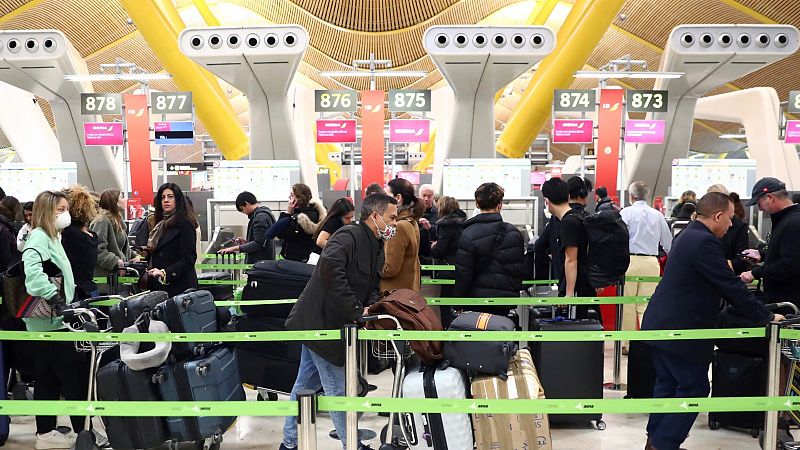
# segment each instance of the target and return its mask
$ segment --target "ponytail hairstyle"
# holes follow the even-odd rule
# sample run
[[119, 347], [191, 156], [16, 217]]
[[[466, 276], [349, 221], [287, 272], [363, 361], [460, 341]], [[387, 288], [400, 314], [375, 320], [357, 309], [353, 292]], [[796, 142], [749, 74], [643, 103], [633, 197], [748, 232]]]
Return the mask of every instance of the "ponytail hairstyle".
[[395, 178], [388, 183], [388, 189], [391, 195], [394, 196], [400, 195], [401, 199], [400, 202], [399, 209], [406, 209], [410, 208], [412, 217], [416, 220], [419, 220], [423, 215], [426, 209], [422, 200], [415, 196], [413, 185], [407, 180], [400, 178]]

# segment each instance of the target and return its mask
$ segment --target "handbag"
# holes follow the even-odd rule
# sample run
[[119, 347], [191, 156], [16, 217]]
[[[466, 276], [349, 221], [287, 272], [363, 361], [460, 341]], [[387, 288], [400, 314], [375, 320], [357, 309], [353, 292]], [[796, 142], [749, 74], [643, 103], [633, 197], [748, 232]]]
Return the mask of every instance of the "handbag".
[[[18, 318], [52, 318], [58, 316], [52, 303], [40, 296], [33, 296], [28, 293], [25, 284], [24, 262], [21, 260], [12, 266], [3, 274], [3, 300], [12, 315]], [[58, 267], [50, 260], [44, 260], [38, 250], [30, 248], [23, 251], [32, 250], [39, 254], [43, 270], [51, 283], [55, 285], [60, 296], [64, 299], [63, 275]]]

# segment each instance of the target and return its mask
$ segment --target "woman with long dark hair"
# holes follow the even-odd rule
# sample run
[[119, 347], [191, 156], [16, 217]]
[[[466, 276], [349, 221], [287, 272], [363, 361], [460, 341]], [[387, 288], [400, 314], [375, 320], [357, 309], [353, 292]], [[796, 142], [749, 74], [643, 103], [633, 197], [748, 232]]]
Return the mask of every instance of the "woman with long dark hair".
[[312, 201], [312, 191], [306, 184], [298, 183], [292, 186], [286, 211], [281, 213], [280, 218], [267, 234], [269, 239], [276, 236], [282, 240], [281, 254], [285, 259], [303, 262], [307, 262], [311, 253], [315, 250], [316, 244], [313, 238], [318, 228], [326, 216], [326, 211], [322, 203]]
[[388, 183], [387, 193], [398, 201], [398, 217], [396, 223], [396, 235], [385, 244], [385, 263], [382, 275], [381, 290], [391, 290], [404, 288], [419, 291], [420, 287], [420, 272], [419, 249], [420, 242], [419, 221], [425, 210], [422, 200], [416, 197], [413, 185], [405, 179], [395, 178]]
[[325, 220], [320, 224], [314, 237], [316, 244], [320, 250], [324, 248], [328, 240], [337, 230], [343, 226], [353, 222], [355, 211], [355, 207], [352, 201], [347, 198], [338, 198], [331, 206], [328, 210]]
[[198, 287], [196, 272], [194, 266], [197, 257], [195, 228], [197, 223], [193, 210], [187, 206], [186, 198], [180, 188], [175, 183], [165, 183], [159, 189], [154, 200], [155, 209], [154, 216], [154, 224], [149, 235], [145, 256], [148, 261], [149, 289], [166, 291], [170, 296], [175, 296], [190, 288]]
[[105, 276], [124, 267], [125, 262], [129, 260], [131, 256], [126, 227], [123, 221], [123, 213], [125, 205], [123, 195], [119, 189], [107, 189], [101, 193], [99, 203], [99, 213], [91, 223], [90, 229], [98, 235], [97, 262], [94, 269], [95, 276]]

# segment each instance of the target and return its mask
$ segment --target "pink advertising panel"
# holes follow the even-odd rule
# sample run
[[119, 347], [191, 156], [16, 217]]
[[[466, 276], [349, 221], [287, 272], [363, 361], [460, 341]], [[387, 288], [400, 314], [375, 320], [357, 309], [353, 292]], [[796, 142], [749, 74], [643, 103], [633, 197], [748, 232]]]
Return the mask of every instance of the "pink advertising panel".
[[430, 121], [422, 119], [394, 119], [390, 121], [390, 142], [395, 143], [427, 143], [430, 139]]
[[556, 119], [553, 121], [552, 136], [552, 143], [593, 143], [593, 130], [594, 124], [591, 119]]
[[319, 143], [352, 143], [356, 142], [356, 121], [351, 119], [343, 120], [316, 120], [316, 141]]
[[626, 120], [625, 125], [625, 143], [663, 144], [665, 135], [665, 120]]
[[124, 143], [122, 123], [118, 122], [107, 123], [105, 122], [89, 122], [84, 124], [84, 131], [85, 145], [90, 146], [120, 146]]

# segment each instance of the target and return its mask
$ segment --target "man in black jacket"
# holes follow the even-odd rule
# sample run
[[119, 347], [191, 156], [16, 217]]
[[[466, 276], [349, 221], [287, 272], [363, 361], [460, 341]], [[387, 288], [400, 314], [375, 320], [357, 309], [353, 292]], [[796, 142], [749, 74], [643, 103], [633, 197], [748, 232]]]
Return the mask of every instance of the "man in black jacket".
[[[768, 239], [763, 265], [755, 267], [752, 271], [744, 272], [740, 275], [745, 284], [757, 279], [763, 280], [764, 293], [767, 302], [777, 302], [790, 301], [800, 306], [800, 205], [794, 204], [790, 198], [784, 183], [774, 178], [766, 177], [758, 181], [754, 186], [749, 206], [757, 204], [760, 210], [770, 214], [772, 222], [772, 231]], [[748, 249], [743, 253], [757, 263], [762, 257], [758, 250]]]
[[[720, 309], [720, 298], [723, 298], [735, 307], [738, 313], [758, 323], [766, 323], [772, 320], [783, 320], [783, 316], [771, 314], [754, 296], [728, 266], [719, 240], [730, 227], [734, 209], [729, 197], [720, 193], [708, 193], [697, 204], [698, 217], [685, 228], [672, 247], [663, 278], [652, 297], [643, 319], [641, 330], [688, 329], [713, 329]], [[652, 357], [656, 371], [655, 398], [681, 398], [706, 397], [710, 391], [708, 373], [715, 343], [710, 340], [669, 340], [665, 341], [651, 341]], [[648, 438], [646, 450], [677, 450], [688, 434], [698, 413], [654, 414], [650, 415], [647, 428]]]
[[[381, 277], [380, 272], [384, 264], [384, 242], [394, 237], [397, 214], [396, 200], [384, 194], [373, 194], [364, 199], [359, 223], [343, 226], [330, 238], [323, 251], [308, 284], [290, 313], [286, 323], [288, 330], [321, 330], [340, 329], [362, 317], [365, 307], [377, 300]], [[340, 340], [326, 341], [303, 341], [299, 372], [290, 399], [295, 400], [297, 392], [304, 389], [315, 390], [322, 386], [326, 396], [345, 396], [345, 351]], [[297, 431], [295, 417], [286, 417], [283, 440], [280, 450], [288, 450], [297, 447]], [[330, 412], [331, 417], [341, 442], [346, 443], [345, 412]]]
[[[483, 183], [475, 192], [476, 204], [481, 213], [464, 222], [464, 230], [459, 240], [456, 256], [456, 282], [454, 290], [454, 297], [517, 297], [521, 289], [524, 270], [524, 240], [519, 230], [510, 223], [504, 222], [500, 213], [503, 205], [504, 189], [495, 183]], [[474, 308], [473, 309], [507, 315], [509, 307]]]
[[246, 236], [246, 239], [236, 238], [238, 245], [221, 249], [220, 253], [229, 253], [239, 251], [246, 254], [245, 262], [248, 264], [254, 264], [259, 261], [264, 260], [273, 260], [275, 257], [275, 248], [273, 239], [267, 239], [267, 231], [275, 224], [275, 219], [269, 208], [261, 206], [258, 202], [254, 194], [244, 191], [237, 196], [235, 204], [238, 211], [248, 216], [249, 220]]
[[422, 184], [419, 189], [419, 195], [423, 202], [425, 209], [423, 216], [419, 221], [420, 236], [419, 255], [421, 264], [432, 264], [431, 244], [437, 240], [436, 227], [436, 223], [438, 219], [438, 211], [435, 202], [435, 196], [433, 186], [429, 184]]

